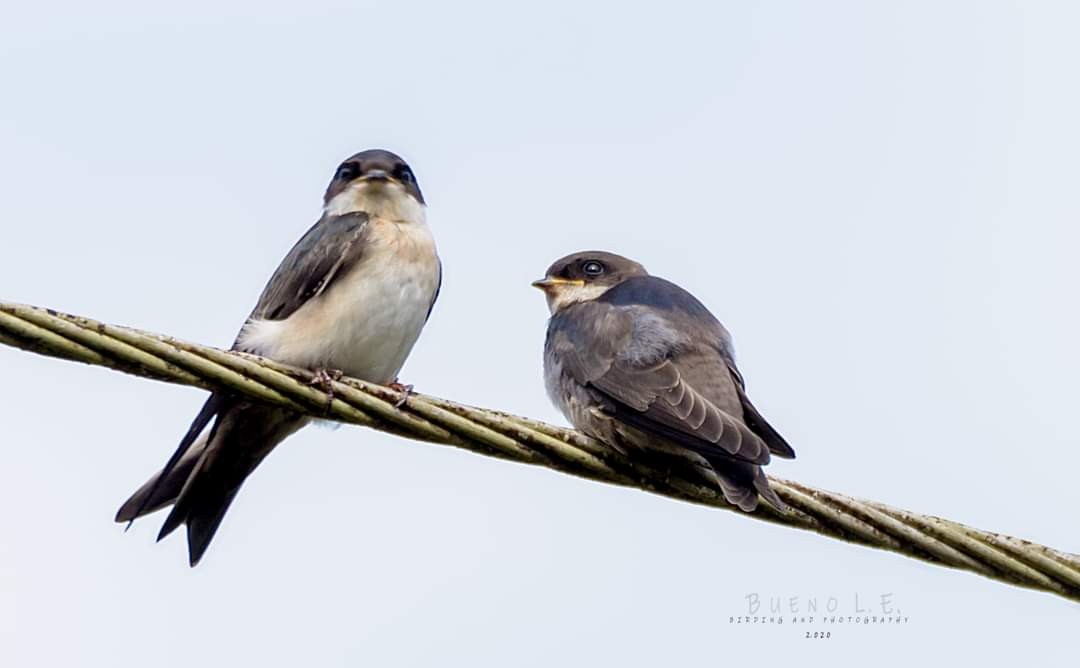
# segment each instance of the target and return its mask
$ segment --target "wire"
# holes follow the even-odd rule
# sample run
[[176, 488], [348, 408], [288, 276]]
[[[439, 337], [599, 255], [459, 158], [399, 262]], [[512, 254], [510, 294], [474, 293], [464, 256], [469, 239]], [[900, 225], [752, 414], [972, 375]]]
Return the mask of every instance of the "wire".
[[919, 514], [770, 476], [770, 485], [790, 508], [782, 513], [762, 503], [753, 514], [735, 510], [706, 478], [695, 474], [692, 462], [662, 467], [630, 457], [579, 432], [514, 415], [418, 394], [403, 394], [395, 390], [349, 378], [312, 383], [312, 372], [251, 355], [193, 344], [160, 335], [31, 306], [0, 302], [0, 342], [36, 353], [101, 366], [152, 379], [233, 393], [316, 417], [357, 424], [417, 440], [445, 444], [517, 462], [543, 466], [588, 479], [637, 488], [676, 499], [736, 511], [738, 515], [766, 521], [971, 572], [1022, 587], [1050, 592], [1080, 603], [1080, 557], [1031, 542], [973, 528], [941, 518]]

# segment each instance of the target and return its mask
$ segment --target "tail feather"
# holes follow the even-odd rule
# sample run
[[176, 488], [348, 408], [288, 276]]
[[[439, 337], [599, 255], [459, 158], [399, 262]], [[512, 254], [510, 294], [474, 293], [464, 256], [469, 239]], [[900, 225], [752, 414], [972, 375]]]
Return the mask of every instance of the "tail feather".
[[781, 512], [786, 512], [789, 508], [779, 497], [769, 484], [768, 479], [761, 467], [757, 467], [753, 484], [756, 491], [767, 502], [777, 510]]
[[162, 526], [157, 537], [158, 542], [186, 523], [190, 565], [195, 566], [201, 559], [222, 521], [227, 510], [247, 475], [253, 470], [254, 466], [242, 473], [238, 481], [236, 471], [230, 471], [219, 464], [215, 467], [213, 453], [208, 451], [200, 457], [175, 501], [171, 511]]
[[200, 497], [198, 503], [193, 505], [187, 517], [187, 535], [189, 551], [189, 564], [193, 567], [198, 564], [209, 545], [230, 505], [239, 490], [239, 487], [220, 493]]
[[728, 502], [747, 512], [754, 511], [758, 507], [759, 497], [783, 513], [788, 508], [771, 487], [761, 466], [742, 461], [724, 457], [710, 457], [709, 461], [720, 483], [721, 491]]
[[189, 492], [193, 485], [197, 485], [205, 476], [200, 474], [208, 467], [208, 462], [221, 447], [220, 442], [216, 438], [219, 430], [228, 413], [222, 413], [214, 423], [206, 439], [207, 445], [193, 465], [192, 469], [174, 500], [172, 509], [163, 524], [157, 537], [158, 542], [171, 533], [186, 519], [185, 500], [192, 498]]
[[153, 511], [149, 504], [156, 502], [160, 508], [176, 496], [158, 489], [167, 484], [174, 486], [178, 480], [185, 480], [174, 474], [174, 470], [194, 446], [198, 438], [207, 425], [224, 407], [225, 397], [218, 393], [214, 393], [207, 399], [174, 452], [161, 471], [135, 493], [118, 511], [116, 521], [127, 522]]
[[[217, 418], [206, 437], [192, 440], [179, 455], [175, 455], [161, 472], [140, 488], [121, 508], [117, 515], [117, 521], [128, 521], [171, 504], [172, 508], [158, 535], [159, 541], [183, 524], [187, 526], [190, 565], [195, 566], [203, 556], [232, 502], [246, 478], [275, 446], [306, 423], [308, 419], [280, 409], [244, 402], [220, 403], [215, 409]], [[209, 419], [202, 422], [204, 428]]]
[[207, 440], [205, 436], [199, 438], [179, 460], [171, 470], [162, 469], [145, 483], [124, 503], [116, 514], [115, 521], [119, 523], [125, 523], [157, 511], [174, 503], [205, 449]]

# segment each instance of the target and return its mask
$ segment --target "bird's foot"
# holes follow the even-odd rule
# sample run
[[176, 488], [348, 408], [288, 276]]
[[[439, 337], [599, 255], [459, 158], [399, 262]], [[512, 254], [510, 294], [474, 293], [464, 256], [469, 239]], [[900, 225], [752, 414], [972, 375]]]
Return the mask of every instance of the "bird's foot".
[[327, 396], [327, 401], [325, 411], [328, 416], [335, 396], [333, 384], [341, 379], [344, 375], [341, 370], [321, 368], [314, 371], [309, 381], [309, 385], [323, 391]]
[[402, 407], [407, 401], [408, 397], [414, 394], [414, 386], [411, 384], [403, 384], [396, 379], [388, 385], [389, 388], [401, 393], [401, 397], [395, 402], [394, 406], [398, 408]]

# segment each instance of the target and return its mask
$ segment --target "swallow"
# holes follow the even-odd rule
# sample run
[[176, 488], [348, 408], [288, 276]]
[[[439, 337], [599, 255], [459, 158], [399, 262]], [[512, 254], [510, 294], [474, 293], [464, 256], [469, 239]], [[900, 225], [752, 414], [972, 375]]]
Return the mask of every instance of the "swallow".
[[[386, 150], [367, 150], [346, 159], [337, 169], [324, 195], [322, 216], [295, 245], [276, 269], [231, 348], [317, 371], [316, 377], [339, 373], [380, 384], [397, 384], [397, 376], [429, 317], [440, 290], [442, 269], [435, 242], [426, 220], [426, 204], [413, 171], [402, 158]], [[198, 564], [243, 482], [277, 445], [312, 419], [285, 409], [262, 405], [222, 392], [214, 392], [202, 407], [167, 464], [127, 500], [116, 514], [116, 522], [127, 522], [171, 505], [157, 540], [186, 524], [190, 566]]]
[[728, 502], [749, 513], [757, 507], [759, 496], [778, 509], [785, 509], [761, 468], [770, 461], [770, 454], [791, 459], [796, 454], [779, 433], [769, 425], [747, 397], [744, 380], [736, 366], [731, 335], [700, 301], [676, 284], [649, 274], [640, 263], [608, 252], [590, 251], [568, 255], [549, 266], [544, 278], [532, 283], [545, 293], [550, 312], [544, 351], [545, 387], [553, 403], [578, 430], [627, 454], [681, 455], [718, 487]]

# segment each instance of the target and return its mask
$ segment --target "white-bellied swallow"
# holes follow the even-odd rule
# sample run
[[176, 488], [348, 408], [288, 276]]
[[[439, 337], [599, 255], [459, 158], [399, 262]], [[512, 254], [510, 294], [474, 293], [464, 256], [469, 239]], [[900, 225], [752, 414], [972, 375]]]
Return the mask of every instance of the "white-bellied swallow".
[[731, 335], [698, 299], [675, 284], [650, 274], [639, 263], [608, 252], [591, 251], [572, 254], [551, 264], [544, 278], [532, 284], [545, 292], [550, 311], [544, 354], [545, 385], [550, 398], [571, 423], [581, 431], [628, 454], [682, 455], [718, 486], [727, 501], [747, 512], [756, 509], [759, 495], [778, 509], [786, 507], [770, 487], [761, 467], [770, 461], [770, 454], [794, 459], [794, 451], [751, 404], [735, 362]]
[[[368, 150], [350, 157], [339, 166], [326, 191], [322, 217], [289, 252], [271, 278], [231, 348], [321, 372], [336, 372], [379, 384], [394, 383], [429, 316], [441, 286], [441, 266], [426, 218], [426, 206], [415, 176], [404, 160], [386, 150]], [[198, 563], [242, 483], [274, 447], [311, 420], [303, 415], [215, 391], [207, 401], [165, 467], [123, 504], [115, 519], [123, 523], [167, 506], [173, 506], [160, 532], [159, 540], [184, 523], [187, 528], [190, 565]]]

